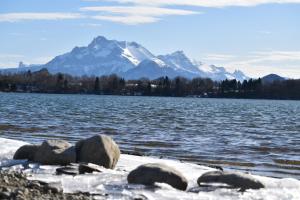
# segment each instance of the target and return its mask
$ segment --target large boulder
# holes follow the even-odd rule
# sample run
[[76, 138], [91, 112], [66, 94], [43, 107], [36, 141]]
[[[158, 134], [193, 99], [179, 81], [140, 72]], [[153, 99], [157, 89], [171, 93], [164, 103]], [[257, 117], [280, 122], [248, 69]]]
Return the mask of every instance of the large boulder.
[[113, 169], [116, 165], [120, 156], [120, 151], [118, 146], [113, 140], [111, 137], [104, 135], [97, 135], [90, 138], [83, 140], [78, 141], [76, 144], [77, 162], [81, 162], [97, 164], [106, 168]]
[[21, 146], [15, 153], [13, 157], [13, 159], [20, 160], [28, 159], [26, 160], [30, 161], [33, 161], [36, 153], [38, 150], [39, 146], [35, 145], [23, 145], [25, 146]]
[[72, 147], [72, 145], [66, 141], [62, 140], [47, 140], [42, 143], [42, 144], [38, 149], [34, 157], [34, 162], [37, 162], [41, 164], [50, 165], [68, 165], [68, 164], [76, 162], [76, 154], [75, 147]]
[[235, 188], [240, 188], [241, 190], [252, 189], [257, 189], [264, 188], [264, 185], [259, 181], [250, 175], [242, 173], [234, 172], [213, 171], [212, 171], [205, 173], [198, 178], [197, 182], [200, 187], [202, 183], [224, 183], [231, 186]]
[[155, 182], [160, 183], [166, 183], [177, 189], [182, 190], [186, 190], [188, 183], [185, 177], [179, 172], [175, 169], [166, 165], [162, 164], [152, 163], [153, 164], [148, 164], [142, 165], [130, 172], [127, 178], [129, 184], [130, 183], [134, 184], [153, 185]]

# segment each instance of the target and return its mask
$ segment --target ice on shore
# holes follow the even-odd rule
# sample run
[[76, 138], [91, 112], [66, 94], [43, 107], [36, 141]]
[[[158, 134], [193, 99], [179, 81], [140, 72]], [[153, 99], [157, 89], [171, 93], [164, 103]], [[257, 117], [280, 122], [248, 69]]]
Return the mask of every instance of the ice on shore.
[[[27, 170], [24, 171], [30, 175], [30, 179], [60, 183], [66, 193], [70, 193], [80, 191], [100, 194], [104, 195], [107, 194], [107, 199], [130, 199], [143, 196], [149, 199], [202, 199], [212, 200], [217, 199], [235, 199], [254, 200], [259, 199], [274, 200], [278, 199], [283, 200], [300, 199], [300, 181], [292, 178], [278, 179], [260, 176], [254, 176], [259, 180], [267, 187], [259, 190], [248, 190], [242, 193], [235, 189], [221, 188], [199, 188], [196, 181], [199, 176], [205, 172], [215, 170], [204, 166], [172, 160], [161, 159], [150, 157], [145, 157], [122, 154], [115, 170], [103, 169], [101, 173], [74, 176], [65, 175], [59, 176], [55, 175], [56, 166], [42, 166], [31, 164]], [[129, 172], [138, 166], [147, 163], [163, 163], [172, 166], [182, 173], [189, 181], [188, 192], [179, 191], [165, 184], [157, 184], [156, 188], [139, 185], [128, 185], [126, 178]], [[24, 142], [0, 138], [0, 167], [7, 167], [11, 165], [18, 164], [18, 162], [11, 160], [15, 151], [21, 146], [27, 143]], [[16, 168], [22, 168], [20, 164]]]

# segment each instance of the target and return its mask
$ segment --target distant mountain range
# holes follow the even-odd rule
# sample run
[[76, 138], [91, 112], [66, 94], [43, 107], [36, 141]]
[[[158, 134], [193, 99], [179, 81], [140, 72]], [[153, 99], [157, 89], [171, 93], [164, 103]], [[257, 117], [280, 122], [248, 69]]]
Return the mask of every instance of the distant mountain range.
[[46, 64], [40, 65], [24, 65], [21, 61], [19, 67], [2, 70], [6, 72], [19, 72], [27, 70], [36, 71], [46, 67], [50, 73], [65, 73], [77, 76], [88, 75], [100, 76], [103, 75], [116, 74], [127, 79], [134, 79], [145, 78], [154, 79], [163, 76], [167, 76], [171, 78], [178, 76], [182, 76], [188, 78], [201, 77], [206, 78], [210, 78], [214, 80], [235, 79], [242, 81], [249, 78], [242, 72], [237, 70], [233, 73], [228, 72], [225, 68], [201, 63], [202, 62], [192, 61], [185, 55], [183, 51], [179, 51], [169, 54], [156, 56], [140, 44], [133, 42], [109, 40], [102, 36], [98, 36], [87, 47], [76, 47], [70, 52], [57, 56]]

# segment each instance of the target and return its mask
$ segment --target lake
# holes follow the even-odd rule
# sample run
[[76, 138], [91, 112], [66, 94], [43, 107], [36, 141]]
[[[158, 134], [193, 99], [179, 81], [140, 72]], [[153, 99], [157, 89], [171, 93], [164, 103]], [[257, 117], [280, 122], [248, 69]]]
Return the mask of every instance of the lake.
[[248, 171], [254, 174], [276, 177], [291, 177], [300, 179], [300, 101], [245, 100], [227, 99], [175, 98], [155, 97], [104, 96], [90, 95], [27, 94], [8, 93], [0, 93], [0, 137], [22, 140], [35, 143], [50, 138], [65, 139], [71, 142], [99, 133], [105, 133], [113, 137], [123, 152], [176, 159], [207, 165], [215, 165], [230, 169]]

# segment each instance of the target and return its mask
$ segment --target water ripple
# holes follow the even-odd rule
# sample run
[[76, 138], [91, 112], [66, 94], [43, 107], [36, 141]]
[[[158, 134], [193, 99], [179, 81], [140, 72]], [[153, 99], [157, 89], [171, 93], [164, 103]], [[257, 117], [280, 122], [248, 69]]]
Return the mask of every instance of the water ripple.
[[250, 171], [257, 174], [265, 174], [276, 177], [294, 177], [300, 179], [300, 171], [299, 167], [300, 157], [300, 101], [235, 100], [215, 99], [140, 97], [105, 96], [83, 95], [19, 94], [8, 94], [0, 93], [0, 136], [32, 142], [37, 142], [50, 138], [60, 138], [74, 142], [97, 133], [105, 133], [112, 136], [119, 144], [123, 152], [174, 158], [209, 165], [209, 164], [220, 165], [227, 168]]

